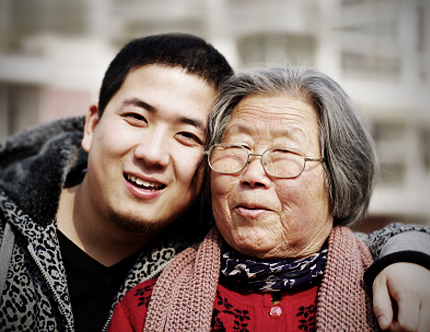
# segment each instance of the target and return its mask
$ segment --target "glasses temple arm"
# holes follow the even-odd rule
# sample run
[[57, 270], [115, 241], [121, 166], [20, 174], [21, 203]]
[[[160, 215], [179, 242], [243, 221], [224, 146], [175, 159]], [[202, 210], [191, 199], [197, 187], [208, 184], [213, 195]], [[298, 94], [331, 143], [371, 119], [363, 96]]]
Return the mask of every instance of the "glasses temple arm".
[[309, 161], [318, 162], [325, 161], [325, 158], [317, 158], [309, 157], [305, 157], [305, 161]]

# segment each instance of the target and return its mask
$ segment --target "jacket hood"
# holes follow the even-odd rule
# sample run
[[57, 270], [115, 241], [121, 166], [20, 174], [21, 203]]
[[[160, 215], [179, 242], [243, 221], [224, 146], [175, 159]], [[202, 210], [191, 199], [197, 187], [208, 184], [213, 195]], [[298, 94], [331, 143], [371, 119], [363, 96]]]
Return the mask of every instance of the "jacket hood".
[[74, 183], [79, 183], [82, 179], [78, 179], [80, 172], [86, 163], [86, 154], [80, 146], [83, 135], [84, 116], [63, 119], [47, 124], [36, 126], [12, 136], [0, 144], [0, 186], [15, 203], [37, 223], [46, 225], [56, 217], [60, 194], [63, 187]]

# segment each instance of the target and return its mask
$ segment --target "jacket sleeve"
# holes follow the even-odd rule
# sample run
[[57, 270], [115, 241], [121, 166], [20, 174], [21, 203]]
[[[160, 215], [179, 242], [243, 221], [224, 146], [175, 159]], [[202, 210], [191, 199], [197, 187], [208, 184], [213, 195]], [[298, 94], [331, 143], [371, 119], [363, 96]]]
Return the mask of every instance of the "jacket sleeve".
[[416, 263], [430, 270], [430, 228], [422, 225], [407, 225], [395, 223], [389, 225], [382, 229], [374, 232], [370, 234], [356, 233], [367, 245], [375, 261], [365, 273], [364, 278], [366, 285], [371, 287], [376, 276], [386, 267], [391, 264], [398, 262], [405, 262]]

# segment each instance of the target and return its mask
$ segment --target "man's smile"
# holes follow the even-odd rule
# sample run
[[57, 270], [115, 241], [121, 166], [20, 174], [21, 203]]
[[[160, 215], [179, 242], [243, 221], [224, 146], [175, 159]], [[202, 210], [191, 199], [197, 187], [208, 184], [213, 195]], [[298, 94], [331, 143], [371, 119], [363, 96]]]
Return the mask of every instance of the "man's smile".
[[165, 188], [166, 187], [164, 184], [160, 183], [152, 182], [143, 180], [133, 175], [127, 174], [124, 175], [127, 181], [140, 188], [148, 190], [160, 190]]

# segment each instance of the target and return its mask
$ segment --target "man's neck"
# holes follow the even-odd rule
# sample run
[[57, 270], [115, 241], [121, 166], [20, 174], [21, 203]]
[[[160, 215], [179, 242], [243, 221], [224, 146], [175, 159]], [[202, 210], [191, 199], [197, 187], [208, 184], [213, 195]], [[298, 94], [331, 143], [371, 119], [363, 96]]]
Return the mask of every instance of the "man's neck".
[[119, 262], [135, 253], [151, 242], [151, 240], [158, 234], [145, 235], [145, 236], [133, 234], [124, 230], [120, 229], [109, 222], [108, 217], [99, 212], [91, 205], [91, 201], [85, 197], [85, 191], [81, 184], [72, 188], [64, 189], [61, 194], [59, 208], [57, 214], [57, 226], [60, 231], [87, 254], [105, 266], [111, 266]]

